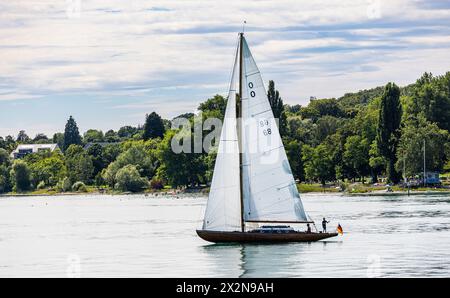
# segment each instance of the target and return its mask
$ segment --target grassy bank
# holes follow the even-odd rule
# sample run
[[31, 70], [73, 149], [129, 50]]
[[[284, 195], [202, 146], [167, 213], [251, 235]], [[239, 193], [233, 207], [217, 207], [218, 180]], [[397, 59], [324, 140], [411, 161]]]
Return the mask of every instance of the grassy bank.
[[338, 188], [334, 185], [326, 185], [324, 186], [320, 184], [310, 184], [300, 183], [296, 185], [300, 193], [309, 193], [313, 192], [322, 193], [334, 193], [339, 192], [339, 188]]
[[162, 195], [171, 195], [192, 194], [190, 195], [199, 194], [208, 194], [209, 188], [198, 188], [176, 189], [170, 187], [166, 187], [162, 189], [147, 189], [141, 192], [126, 192], [113, 189], [106, 187], [101, 188], [93, 186], [86, 186], [86, 190], [77, 192], [70, 191], [64, 192], [53, 189], [42, 189], [26, 192], [12, 192], [1, 194], [0, 193], [0, 197], [21, 196], [49, 196], [72, 195], [116, 195], [137, 194], [141, 194], [157, 196]]

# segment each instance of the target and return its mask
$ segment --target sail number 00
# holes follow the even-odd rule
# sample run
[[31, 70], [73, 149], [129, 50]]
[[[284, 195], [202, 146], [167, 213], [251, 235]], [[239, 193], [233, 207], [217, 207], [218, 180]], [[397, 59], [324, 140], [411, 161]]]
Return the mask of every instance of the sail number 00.
[[[250, 92], [250, 96], [253, 97], [257, 96], [256, 95], [255, 91], [251, 90]], [[252, 89], [253, 89], [254, 86], [252, 82], [249, 82], [248, 85], [249, 88]]]

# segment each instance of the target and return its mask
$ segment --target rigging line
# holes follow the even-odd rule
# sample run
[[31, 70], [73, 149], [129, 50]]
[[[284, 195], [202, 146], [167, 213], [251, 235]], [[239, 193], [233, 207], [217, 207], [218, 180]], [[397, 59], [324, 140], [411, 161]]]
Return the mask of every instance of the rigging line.
[[236, 48], [234, 57], [236, 57], [233, 60], [234, 62], [231, 68], [231, 71], [229, 77], [230, 85], [228, 91], [229, 94], [231, 90], [232, 91], [234, 92], [237, 90], [233, 90], [233, 79], [232, 81], [236, 68], [237, 58], [239, 47], [239, 34], [236, 41]]
[[291, 183], [285, 186], [277, 188], [279, 190], [290, 187], [291, 186], [296, 184], [293, 182], [291, 182]]
[[259, 193], [267, 191], [268, 189], [272, 189], [273, 188], [287, 183], [292, 184], [288, 181], [289, 182], [284, 181], [284, 182], [273, 185], [271, 185], [268, 187], [261, 190], [257, 192], [254, 192], [254, 194], [259, 194]]
[[285, 147], [283, 145], [282, 146], [281, 144], [280, 146], [273, 148], [269, 150], [264, 151], [259, 154], [264, 155], [265, 155], [271, 152]]
[[250, 76], [260, 73], [260, 71], [258, 70], [256, 71], [255, 71], [251, 73], [246, 74], [246, 78], [248, 78]]
[[267, 110], [253, 114], [252, 113], [252, 117], [256, 116], [257, 115], [263, 114], [267, 112], [271, 111], [271, 109], [269, 109]]

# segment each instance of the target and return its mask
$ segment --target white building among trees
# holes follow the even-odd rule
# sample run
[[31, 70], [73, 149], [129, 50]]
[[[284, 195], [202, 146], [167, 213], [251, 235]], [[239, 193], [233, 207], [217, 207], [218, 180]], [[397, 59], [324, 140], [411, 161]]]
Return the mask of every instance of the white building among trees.
[[52, 152], [58, 148], [60, 147], [56, 144], [21, 144], [17, 146], [17, 147], [11, 154], [11, 158], [15, 159], [19, 159], [22, 158], [27, 155], [33, 153], [37, 153], [46, 150]]

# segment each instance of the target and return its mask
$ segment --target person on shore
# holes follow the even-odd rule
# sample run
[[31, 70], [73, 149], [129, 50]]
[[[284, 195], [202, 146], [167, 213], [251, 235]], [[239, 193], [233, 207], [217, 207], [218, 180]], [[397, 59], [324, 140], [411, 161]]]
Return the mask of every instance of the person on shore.
[[329, 221], [327, 221], [324, 217], [322, 223], [323, 232], [326, 233], [327, 231], [327, 223], [329, 223]]

